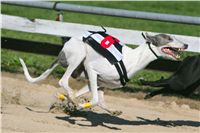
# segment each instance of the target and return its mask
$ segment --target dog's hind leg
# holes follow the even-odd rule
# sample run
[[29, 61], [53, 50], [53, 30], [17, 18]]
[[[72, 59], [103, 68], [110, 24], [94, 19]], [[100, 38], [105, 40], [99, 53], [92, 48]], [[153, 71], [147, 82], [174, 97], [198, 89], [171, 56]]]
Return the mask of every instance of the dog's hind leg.
[[65, 89], [69, 98], [71, 99], [69, 100], [73, 100], [74, 98], [74, 96], [73, 91], [69, 85], [69, 79], [71, 76], [71, 75], [73, 72], [75, 70], [82, 60], [76, 60], [78, 61], [74, 60], [73, 63], [69, 63], [69, 64], [66, 71], [63, 76], [59, 81], [59, 85]]
[[78, 40], [75, 38], [71, 38], [64, 46], [62, 50], [59, 55], [59, 61], [63, 66], [67, 67], [66, 71], [62, 77], [59, 81], [59, 85], [64, 88], [67, 94], [68, 98], [70, 98], [70, 100], [73, 100], [74, 96], [73, 92], [69, 85], [69, 79], [72, 75], [72, 74], [77, 67], [81, 64], [86, 56], [85, 45], [82, 41]]
[[166, 88], [162, 88], [158, 90], [156, 90], [152, 92], [151, 92], [144, 97], [144, 99], [148, 99], [160, 94], [170, 92], [170, 89], [165, 87]]
[[142, 85], [147, 85], [155, 87], [166, 87], [169, 83], [168, 84], [169, 80], [170, 79], [164, 79], [163, 76], [160, 80], [152, 81], [147, 81], [143, 79], [141, 79], [139, 80]]

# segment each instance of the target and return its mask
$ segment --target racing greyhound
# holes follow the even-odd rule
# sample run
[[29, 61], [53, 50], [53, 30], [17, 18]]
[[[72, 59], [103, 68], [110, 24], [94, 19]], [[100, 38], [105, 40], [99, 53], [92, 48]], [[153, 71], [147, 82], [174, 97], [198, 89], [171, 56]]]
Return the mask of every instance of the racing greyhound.
[[[63, 76], [59, 81], [59, 85], [64, 88], [66, 95], [71, 101], [75, 101], [76, 98], [90, 91], [92, 95], [92, 99], [88, 102], [82, 104], [74, 102], [79, 108], [86, 108], [90, 107], [99, 106], [110, 113], [117, 112], [109, 109], [106, 105], [104, 101], [104, 96], [103, 92], [100, 88], [106, 87], [107, 88], [116, 88], [123, 87], [120, 81], [120, 77], [117, 71], [114, 66], [110, 64], [111, 63], [98, 53], [89, 45], [82, 40], [83, 35], [78, 37], [72, 37], [69, 41], [65, 43], [58, 57], [48, 69], [38, 77], [34, 78], [31, 77], [25, 64], [23, 60], [20, 58], [24, 73], [27, 80], [32, 83], [40, 81], [46, 78], [53, 70], [56, 66], [61, 65], [67, 68]], [[128, 78], [132, 78], [138, 71], [144, 68], [151, 62], [155, 60], [160, 57], [175, 60], [180, 59], [179, 52], [187, 48], [188, 45], [183, 43], [168, 35], [164, 34], [158, 34], [153, 36], [146, 33], [142, 34], [146, 41], [147, 42], [137, 47], [138, 48], [133, 49], [125, 45], [122, 47], [123, 62], [126, 69]], [[85, 86], [77, 92], [75, 94], [70, 87], [68, 81], [71, 76], [84, 78], [88, 79], [88, 85]], [[60, 95], [60, 99], [61, 97], [64, 95]]]

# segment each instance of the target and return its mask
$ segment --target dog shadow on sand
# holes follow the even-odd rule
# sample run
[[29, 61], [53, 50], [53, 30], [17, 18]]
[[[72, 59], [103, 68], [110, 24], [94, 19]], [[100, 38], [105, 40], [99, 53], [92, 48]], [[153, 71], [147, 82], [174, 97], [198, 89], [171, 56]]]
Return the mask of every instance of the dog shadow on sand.
[[[56, 119], [67, 121], [72, 124], [75, 124], [80, 126], [91, 127], [95, 127], [100, 126], [105, 127], [111, 129], [117, 130], [121, 130], [121, 128], [113, 126], [110, 126], [110, 124], [117, 125], [130, 125], [134, 126], [141, 125], [152, 125], [168, 127], [184, 126], [199, 127], [200, 127], [200, 122], [196, 121], [184, 120], [162, 120], [159, 118], [152, 120], [140, 117], [137, 117], [138, 120], [128, 120], [115, 116], [105, 113], [98, 113], [90, 111], [77, 111], [79, 112], [72, 113], [67, 116], [63, 117], [60, 117], [56, 116]], [[91, 122], [91, 124], [79, 124], [82, 122], [80, 121]], [[77, 117], [81, 118], [85, 118], [83, 119], [77, 119]]]

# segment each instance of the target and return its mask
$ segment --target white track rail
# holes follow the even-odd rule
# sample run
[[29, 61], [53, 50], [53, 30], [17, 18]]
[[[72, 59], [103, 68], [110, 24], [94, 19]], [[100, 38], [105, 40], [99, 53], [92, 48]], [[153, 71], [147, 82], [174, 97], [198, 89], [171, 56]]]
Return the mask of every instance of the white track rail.
[[[25, 32], [34, 33], [46, 34], [58, 36], [68, 36], [70, 37], [82, 34], [86, 31], [91, 30], [102, 30], [100, 26], [89, 25], [83, 24], [72, 23], [53, 21], [49, 20], [37, 19], [31, 20], [26, 18], [15, 16], [5, 15], [1, 15], [2, 19], [2, 27], [0, 28], [6, 29]], [[131, 30], [117, 28], [105, 27], [106, 28], [108, 33], [120, 39], [123, 43], [130, 44], [138, 45], [144, 43], [144, 39], [141, 35], [142, 32], [147, 32], [150, 34], [157, 34], [159, 33], [145, 31]], [[172, 34], [170, 35], [174, 36], [179, 40], [180, 40], [189, 45], [187, 51], [196, 52], [200, 52], [200, 38], [198, 37], [189, 36], [181, 35], [176, 35]]]

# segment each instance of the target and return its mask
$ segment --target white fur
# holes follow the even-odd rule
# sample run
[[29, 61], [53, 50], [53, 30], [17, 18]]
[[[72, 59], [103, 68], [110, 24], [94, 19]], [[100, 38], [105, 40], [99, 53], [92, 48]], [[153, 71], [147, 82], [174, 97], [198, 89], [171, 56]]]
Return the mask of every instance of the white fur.
[[25, 63], [24, 63], [23, 59], [19, 58], [21, 64], [23, 68], [24, 73], [27, 80], [32, 83], [40, 81], [46, 79], [46, 78], [54, 69], [58, 64], [55, 64], [52, 68], [48, 69], [42, 74], [38, 77], [34, 78], [31, 77], [29, 73]]

